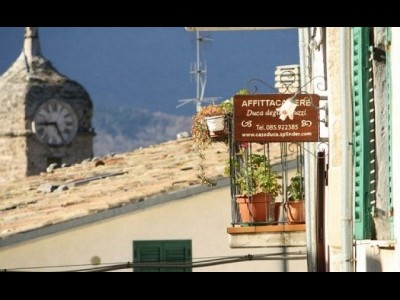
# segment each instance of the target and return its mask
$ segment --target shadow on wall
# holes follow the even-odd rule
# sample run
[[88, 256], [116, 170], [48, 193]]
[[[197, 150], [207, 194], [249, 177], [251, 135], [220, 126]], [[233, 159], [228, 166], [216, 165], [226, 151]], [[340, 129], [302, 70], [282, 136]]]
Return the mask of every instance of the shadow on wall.
[[371, 255], [367, 256], [366, 269], [367, 272], [382, 272], [382, 265], [380, 260], [380, 256], [369, 256]]

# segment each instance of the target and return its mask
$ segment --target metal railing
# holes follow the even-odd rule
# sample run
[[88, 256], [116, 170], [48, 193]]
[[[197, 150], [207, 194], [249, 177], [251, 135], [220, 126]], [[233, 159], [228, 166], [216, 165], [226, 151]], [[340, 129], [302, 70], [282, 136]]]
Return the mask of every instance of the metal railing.
[[[261, 144], [255, 143], [242, 143], [234, 142], [232, 133], [233, 125], [233, 118], [228, 116], [229, 146], [229, 166], [231, 185], [232, 225], [240, 225], [244, 226], [255, 225], [271, 225], [291, 223], [304, 223], [304, 147], [303, 143], [266, 143]], [[297, 176], [299, 180], [297, 190], [303, 196], [300, 210], [300, 219], [294, 221], [290, 206], [292, 205], [291, 200], [293, 185], [292, 179]], [[267, 193], [262, 192], [272, 192], [272, 197]]]

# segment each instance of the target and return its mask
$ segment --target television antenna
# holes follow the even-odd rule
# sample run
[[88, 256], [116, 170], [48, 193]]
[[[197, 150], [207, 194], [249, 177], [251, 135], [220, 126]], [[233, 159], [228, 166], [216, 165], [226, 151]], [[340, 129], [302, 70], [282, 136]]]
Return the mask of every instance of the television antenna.
[[177, 101], [181, 103], [176, 107], [178, 108], [192, 102], [196, 103], [196, 111], [200, 112], [202, 107], [202, 103], [206, 102], [215, 104], [215, 101], [217, 101], [222, 97], [210, 97], [204, 98], [205, 89], [207, 81], [207, 67], [206, 63], [201, 63], [201, 49], [202, 43], [206, 42], [210, 42], [213, 40], [211, 39], [200, 35], [200, 31], [196, 31], [196, 63], [191, 63], [190, 70], [190, 74], [194, 76], [196, 81], [196, 98], [182, 99]]

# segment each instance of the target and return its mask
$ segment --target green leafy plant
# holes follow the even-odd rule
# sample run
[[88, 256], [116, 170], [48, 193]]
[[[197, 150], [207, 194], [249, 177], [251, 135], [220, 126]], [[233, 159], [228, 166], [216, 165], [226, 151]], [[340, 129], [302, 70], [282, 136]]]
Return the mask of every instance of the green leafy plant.
[[[241, 193], [246, 196], [251, 196], [260, 193], [265, 193], [269, 194], [274, 198], [281, 194], [281, 186], [279, 182], [280, 177], [277, 172], [273, 170], [269, 161], [265, 155], [253, 154], [248, 155], [247, 151], [243, 150], [242, 155], [243, 159], [241, 163], [237, 162], [233, 166], [237, 171], [235, 175], [235, 183], [238, 187]], [[232, 165], [232, 161], [228, 161], [228, 165], [225, 169], [226, 174], [230, 174], [230, 169]]]
[[[230, 97], [232, 98], [227, 99], [220, 104], [224, 112], [224, 114], [233, 114], [233, 110], [234, 106], [233, 105], [233, 101], [234, 97]], [[241, 89], [235, 94], [238, 95], [248, 95], [249, 93], [250, 92], [246, 89]]]
[[208, 105], [210, 106], [203, 107], [201, 111], [197, 113], [197, 115], [193, 117], [192, 135], [195, 143], [198, 145], [199, 149], [204, 150], [208, 149], [206, 148], [211, 144], [212, 140], [205, 120], [206, 117], [220, 116], [225, 114], [223, 107], [219, 105]]
[[[207, 117], [224, 116], [225, 118], [228, 116], [232, 116], [234, 107], [233, 102], [234, 97], [230, 97], [232, 98], [227, 99], [218, 105], [211, 105], [203, 107], [201, 111], [196, 114], [193, 118], [192, 135], [199, 155], [200, 161], [198, 173], [198, 177], [201, 179], [203, 184], [213, 185], [215, 183], [207, 178], [205, 173], [204, 166], [205, 156], [204, 152], [211, 144], [214, 141], [209, 131], [206, 120]], [[250, 94], [249, 93], [246, 88], [238, 91], [238, 95]], [[220, 141], [228, 142], [228, 137], [223, 137], [223, 136], [218, 139]]]
[[221, 103], [220, 106], [222, 109], [225, 115], [228, 114], [232, 114], [233, 112], [233, 97], [231, 98], [226, 100]]
[[296, 174], [295, 176], [291, 178], [291, 182], [289, 186], [287, 187], [288, 195], [288, 200], [292, 201], [299, 200], [304, 200], [305, 198], [304, 185], [304, 178], [300, 175], [302, 174]]
[[205, 118], [207, 117], [220, 116], [225, 114], [223, 107], [219, 105], [208, 105], [210, 106], [203, 107], [201, 111], [197, 113], [197, 115], [193, 117], [192, 135], [196, 146], [196, 149], [199, 155], [200, 161], [198, 172], [198, 176], [202, 181], [203, 184], [212, 185], [215, 183], [207, 178], [205, 172], [204, 166], [205, 156], [204, 152], [212, 142], [208, 127]]

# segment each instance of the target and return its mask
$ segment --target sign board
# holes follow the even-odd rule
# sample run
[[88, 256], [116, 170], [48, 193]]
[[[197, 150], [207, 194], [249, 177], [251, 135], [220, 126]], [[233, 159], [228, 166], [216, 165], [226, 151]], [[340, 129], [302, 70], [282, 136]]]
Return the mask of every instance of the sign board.
[[280, 118], [280, 113], [277, 109], [281, 107], [287, 99], [293, 96], [289, 94], [261, 94], [257, 95], [236, 95], [234, 98], [234, 142], [317, 142], [319, 137], [319, 95], [313, 94], [300, 94], [296, 95], [295, 99], [297, 106], [294, 112], [293, 119], [288, 117], [283, 122]]

